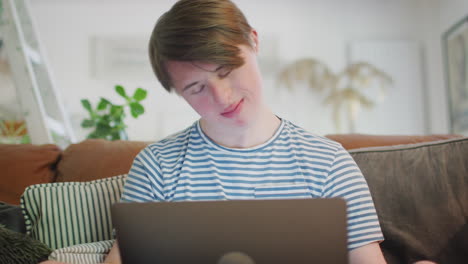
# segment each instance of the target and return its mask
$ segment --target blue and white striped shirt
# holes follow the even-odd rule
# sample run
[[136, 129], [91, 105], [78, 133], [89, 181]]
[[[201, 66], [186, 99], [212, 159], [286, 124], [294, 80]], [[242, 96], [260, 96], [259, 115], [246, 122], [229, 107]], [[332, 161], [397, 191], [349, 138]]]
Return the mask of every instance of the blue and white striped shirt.
[[224, 200], [255, 199], [316, 198], [342, 197], [347, 201], [348, 229], [348, 246], [349, 250], [383, 239], [376, 212], [366, 181], [358, 167], [350, 155], [340, 144], [323, 137], [312, 134], [286, 120], [282, 120], [280, 127], [269, 141], [256, 147], [244, 149], [231, 149], [216, 144], [203, 133], [198, 122], [186, 129], [172, 136], [150, 145], [140, 152], [135, 159], [126, 181], [121, 201], [132, 202], [163, 201]]

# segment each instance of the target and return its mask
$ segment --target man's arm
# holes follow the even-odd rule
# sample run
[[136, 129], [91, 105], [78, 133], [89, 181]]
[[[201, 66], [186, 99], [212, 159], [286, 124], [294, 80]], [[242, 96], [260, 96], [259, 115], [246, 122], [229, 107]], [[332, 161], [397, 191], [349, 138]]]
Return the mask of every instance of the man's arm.
[[109, 253], [106, 258], [105, 257], [104, 263], [115, 264], [120, 264], [122, 263], [121, 260], [118, 245], [116, 240], [115, 242]]
[[349, 263], [352, 264], [384, 264], [386, 263], [379, 245], [377, 242], [373, 242], [364, 246], [354, 249], [349, 252]]

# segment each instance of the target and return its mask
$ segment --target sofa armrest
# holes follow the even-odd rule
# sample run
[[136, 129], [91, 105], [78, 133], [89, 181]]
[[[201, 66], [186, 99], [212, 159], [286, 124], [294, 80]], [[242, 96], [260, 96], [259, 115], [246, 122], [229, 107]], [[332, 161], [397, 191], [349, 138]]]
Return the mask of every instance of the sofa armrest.
[[3, 226], [8, 229], [17, 232], [22, 233], [26, 233], [26, 229], [25, 222], [20, 206], [12, 205], [1, 202], [0, 203], [0, 226]]
[[458, 237], [467, 235], [466, 224], [468, 213], [468, 138], [457, 138], [446, 140], [403, 145], [354, 149], [349, 152], [360, 168], [368, 183], [377, 212], [385, 239], [381, 246], [386, 256], [392, 256], [396, 261], [386, 260], [390, 263], [412, 263], [421, 259], [432, 260], [438, 263], [467, 263], [467, 259], [462, 257], [455, 260], [456, 256], [467, 256], [464, 252], [468, 252], [467, 243], [461, 244]]
[[0, 176], [0, 201], [16, 205], [20, 205], [20, 198], [26, 187], [33, 184], [46, 183], [54, 182], [56, 173], [55, 170], [56, 165], [62, 151], [55, 145], [50, 144], [44, 145], [40, 145], [22, 144], [18, 145], [12, 144], [0, 144], [0, 167], [2, 170]]

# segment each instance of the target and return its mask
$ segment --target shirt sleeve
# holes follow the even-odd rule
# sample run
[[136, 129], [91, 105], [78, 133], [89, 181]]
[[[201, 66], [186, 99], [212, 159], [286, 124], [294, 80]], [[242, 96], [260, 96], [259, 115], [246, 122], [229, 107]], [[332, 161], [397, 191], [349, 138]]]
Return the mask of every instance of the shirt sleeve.
[[349, 153], [345, 149], [340, 146], [337, 152], [331, 167], [322, 192], [322, 197], [329, 198], [342, 198], [346, 201], [347, 207], [347, 221], [348, 243], [348, 251], [373, 242], [380, 242], [384, 239], [381, 230], [378, 218], [372, 198], [366, 181], [357, 165]]
[[140, 152], [135, 158], [124, 185], [121, 200], [121, 202], [137, 202], [160, 201], [164, 201], [164, 188], [162, 179], [162, 175], [159, 163], [149, 147], [147, 147]]

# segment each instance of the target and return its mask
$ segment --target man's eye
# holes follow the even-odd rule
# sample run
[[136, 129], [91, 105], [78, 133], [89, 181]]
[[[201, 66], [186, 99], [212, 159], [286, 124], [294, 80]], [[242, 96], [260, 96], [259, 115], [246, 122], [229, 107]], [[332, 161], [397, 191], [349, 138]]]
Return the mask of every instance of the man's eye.
[[218, 75], [222, 78], [223, 78], [227, 77], [231, 72], [233, 70], [229, 69], [227, 70], [225, 70]]
[[205, 85], [202, 85], [195, 87], [191, 89], [191, 94], [194, 95], [192, 94], [197, 94], [203, 91], [205, 87]]

